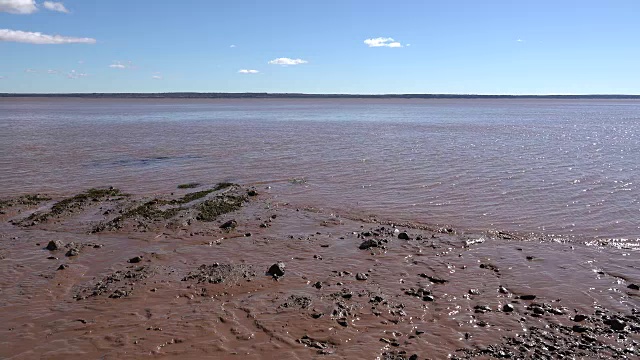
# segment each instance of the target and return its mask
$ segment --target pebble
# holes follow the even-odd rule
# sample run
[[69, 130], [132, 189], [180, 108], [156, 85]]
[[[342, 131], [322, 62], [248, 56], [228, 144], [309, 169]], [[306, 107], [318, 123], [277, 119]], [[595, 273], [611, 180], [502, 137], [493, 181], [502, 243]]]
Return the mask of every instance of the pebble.
[[471, 289], [467, 292], [471, 295], [480, 295], [480, 291], [477, 289]]
[[226, 222], [221, 225], [220, 226], [221, 229], [232, 229], [236, 227], [237, 225], [237, 221], [232, 219]]
[[285, 266], [284, 262], [278, 262], [269, 267], [267, 273], [275, 278], [277, 278], [285, 275]]
[[65, 264], [61, 264], [58, 268], [57, 270], [64, 270], [68, 268], [69, 266]]
[[79, 250], [75, 248], [70, 248], [72, 249], [69, 249], [65, 255], [65, 256], [70, 257], [76, 256], [79, 255]]
[[134, 257], [128, 260], [129, 263], [138, 263], [142, 261], [143, 257], [144, 256], [138, 256]]
[[356, 279], [362, 281], [367, 280], [368, 278], [367, 274], [365, 273], [357, 273], [356, 275]]
[[588, 317], [588, 316], [582, 314], [578, 314], [574, 316], [572, 320], [575, 322], [581, 322], [589, 318]]
[[636, 284], [632, 284], [634, 283], [627, 285], [627, 288], [634, 290], [640, 290], [640, 286]]
[[46, 248], [48, 250], [53, 251], [61, 249], [64, 245], [62, 241], [58, 240], [52, 240], [51, 242], [50, 240]]
[[536, 295], [522, 295], [521, 294], [520, 299], [525, 300], [534, 300], [536, 297]]
[[410, 240], [410, 239], [409, 235], [405, 232], [402, 232], [398, 234], [398, 239], [405, 240]]
[[515, 310], [513, 305], [509, 304], [505, 304], [503, 307], [503, 312], [513, 312]]

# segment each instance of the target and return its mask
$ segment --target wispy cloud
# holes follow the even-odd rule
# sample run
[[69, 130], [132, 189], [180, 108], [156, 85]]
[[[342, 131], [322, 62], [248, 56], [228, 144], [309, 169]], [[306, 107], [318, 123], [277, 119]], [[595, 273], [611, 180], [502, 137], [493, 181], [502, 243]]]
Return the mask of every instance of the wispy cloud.
[[164, 78], [160, 75], [152, 75], [152, 79], [158, 80], [162, 80]]
[[401, 43], [396, 41], [392, 38], [388, 37], [380, 37], [376, 38], [372, 38], [364, 40], [364, 43], [370, 47], [382, 47], [399, 48], [403, 47]]
[[0, 80], [5, 79], [5, 77], [4, 76], [0, 76]]
[[229, 46], [231, 47], [229, 48], [236, 48], [237, 46], [233, 44]]
[[290, 65], [296, 65], [308, 63], [308, 61], [300, 59], [282, 58], [278, 58], [268, 62], [268, 64], [277, 65], [281, 65], [285, 66]]
[[43, 44], [72, 44], [76, 43], [83, 44], [95, 44], [96, 40], [92, 38], [82, 38], [43, 34], [39, 32], [28, 32], [16, 30], [4, 29], [0, 29], [0, 42], [14, 42], [34, 44], [42, 45]]
[[28, 68], [24, 70], [26, 71], [24, 72], [29, 73], [35, 73], [38, 71], [36, 70], [31, 68]]
[[46, 71], [48, 72], [46, 73], [51, 74], [58, 74], [58, 71], [56, 70], [50, 69]]
[[47, 9], [53, 11], [65, 13], [69, 13], [69, 12], [66, 8], [61, 2], [45, 1], [42, 5]]
[[30, 14], [36, 12], [38, 9], [35, 0], [0, 0], [0, 12], [6, 12], [14, 14]]
[[520, 43], [524, 42], [524, 40], [520, 39], [515, 40]]
[[260, 72], [258, 70], [248, 69], [242, 69], [238, 71], [238, 73], [245, 74], [256, 74]]
[[85, 73], [82, 73], [76, 71], [76, 70], [72, 70], [67, 74], [67, 78], [72, 79], [76, 79], [86, 77], [89, 75]]
[[130, 60], [128, 63], [123, 63], [119, 61], [114, 61], [114, 63], [110, 65], [109, 64], [109, 68], [118, 69], [124, 69], [131, 68], [132, 66], [132, 64]]

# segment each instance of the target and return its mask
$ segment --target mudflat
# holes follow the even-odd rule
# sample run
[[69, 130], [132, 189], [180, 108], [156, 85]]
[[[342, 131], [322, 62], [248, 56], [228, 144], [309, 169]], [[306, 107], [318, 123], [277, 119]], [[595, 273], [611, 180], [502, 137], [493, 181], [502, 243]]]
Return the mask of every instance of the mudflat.
[[564, 241], [539, 235], [496, 231], [472, 232], [452, 227], [400, 222], [367, 214], [326, 210], [319, 204], [297, 204], [264, 185], [184, 183], [168, 194], [131, 195], [112, 187], [99, 187], [58, 199], [40, 194], [1, 199], [0, 209], [0, 357], [12, 359], [234, 358], [269, 359], [348, 358], [352, 359], [597, 358], [632, 358], [640, 356], [640, 267], [635, 250], [607, 241]]

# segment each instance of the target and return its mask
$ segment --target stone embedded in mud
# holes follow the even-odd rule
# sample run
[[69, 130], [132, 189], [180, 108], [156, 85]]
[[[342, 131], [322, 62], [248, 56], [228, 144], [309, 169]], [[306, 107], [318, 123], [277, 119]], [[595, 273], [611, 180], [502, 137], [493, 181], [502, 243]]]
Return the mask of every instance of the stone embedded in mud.
[[503, 307], [503, 312], [513, 312], [514, 310], [514, 306], [510, 304], [505, 304]]
[[68, 268], [69, 266], [65, 264], [61, 264], [58, 268], [57, 270], [64, 270]]
[[627, 285], [627, 288], [634, 290], [640, 290], [640, 286], [636, 284], [632, 284], [634, 283]]
[[76, 248], [70, 248], [65, 255], [65, 256], [69, 257], [78, 256], [79, 254], [79, 250]]
[[435, 301], [435, 298], [431, 295], [424, 295], [422, 299], [423, 299], [423, 301], [431, 302]]
[[574, 325], [572, 328], [573, 331], [576, 332], [581, 333], [585, 332], [589, 330], [590, 329], [584, 326], [578, 325]]
[[581, 322], [589, 318], [588, 317], [588, 316], [582, 314], [578, 314], [574, 316], [572, 320], [575, 322]]
[[612, 330], [618, 331], [622, 331], [626, 329], [627, 324], [623, 321], [613, 318], [615, 319], [609, 319], [604, 321], [604, 325], [605, 324], [610, 326]]
[[477, 289], [471, 289], [467, 292], [471, 295], [480, 295], [480, 291]]
[[285, 275], [285, 266], [284, 262], [278, 262], [274, 264], [268, 269], [267, 274], [277, 278]]
[[356, 275], [356, 279], [362, 281], [367, 280], [368, 278], [367, 274], [365, 273], [357, 273]]
[[426, 278], [431, 282], [437, 284], [443, 284], [448, 282], [448, 280], [443, 279], [435, 277], [422, 273], [417, 275], [424, 278]]
[[220, 226], [221, 229], [225, 229], [225, 230], [229, 229], [233, 229], [237, 227], [237, 221], [232, 219], [232, 220], [227, 221], [221, 225]]
[[128, 260], [129, 263], [138, 263], [142, 261], [143, 257], [144, 256], [138, 256], [134, 257]]
[[410, 239], [409, 235], [405, 232], [402, 232], [398, 234], [398, 239], [405, 240], [410, 240]]
[[521, 295], [519, 298], [523, 300], [534, 300], [536, 297], [536, 295]]
[[252, 189], [247, 192], [247, 195], [253, 197], [258, 195], [258, 192], [256, 190]]
[[508, 294], [509, 292], [505, 287], [501, 286], [500, 286], [498, 291], [502, 294]]
[[367, 250], [373, 247], [378, 247], [379, 245], [378, 241], [371, 239], [363, 241], [358, 248], [362, 250]]
[[62, 241], [58, 240], [50, 240], [46, 248], [48, 250], [53, 251], [61, 249], [64, 245]]

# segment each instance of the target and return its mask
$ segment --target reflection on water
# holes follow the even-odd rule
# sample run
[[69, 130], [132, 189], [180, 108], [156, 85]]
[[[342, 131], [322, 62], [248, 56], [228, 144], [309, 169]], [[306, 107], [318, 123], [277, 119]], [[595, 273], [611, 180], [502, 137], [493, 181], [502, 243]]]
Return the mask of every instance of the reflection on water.
[[[92, 186], [111, 185], [134, 191], [166, 191], [181, 183], [194, 181], [206, 183], [229, 180], [245, 183], [262, 183], [280, 187], [298, 201], [328, 208], [344, 209], [430, 223], [452, 224], [462, 228], [495, 228], [571, 235], [640, 238], [638, 177], [640, 101], [569, 100], [139, 100], [5, 99], [0, 100], [0, 198], [35, 191], [66, 195]], [[303, 177], [307, 182], [295, 185], [285, 180]]]

